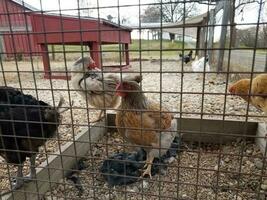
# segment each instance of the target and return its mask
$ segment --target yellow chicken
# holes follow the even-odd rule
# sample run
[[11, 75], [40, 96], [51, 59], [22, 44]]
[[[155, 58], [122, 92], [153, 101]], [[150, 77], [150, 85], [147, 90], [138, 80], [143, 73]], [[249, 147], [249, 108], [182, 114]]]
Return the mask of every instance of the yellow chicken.
[[251, 97], [251, 103], [262, 110], [263, 111], [264, 111], [267, 116], [267, 74], [261, 74], [257, 76], [252, 80], [251, 93], [254, 95], [252, 96]]

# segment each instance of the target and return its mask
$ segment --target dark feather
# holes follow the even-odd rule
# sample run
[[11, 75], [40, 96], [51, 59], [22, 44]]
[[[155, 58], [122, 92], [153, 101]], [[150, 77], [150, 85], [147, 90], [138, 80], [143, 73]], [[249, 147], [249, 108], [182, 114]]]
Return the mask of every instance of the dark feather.
[[182, 57], [183, 62], [187, 63], [186, 64], [192, 60], [192, 56], [193, 52], [191, 49], [190, 52], [186, 55], [182, 56], [184, 55], [180, 53], [179, 56], [181, 59]]
[[[135, 182], [139, 179], [146, 157], [146, 153], [143, 149], [139, 151], [132, 153], [128, 153], [124, 152], [115, 154], [111, 156], [106, 160], [104, 161], [102, 166], [100, 170], [103, 175], [104, 179], [108, 182], [108, 184], [112, 186], [115, 185], [121, 185], [130, 184]], [[154, 175], [165, 169], [166, 169], [167, 165], [165, 164], [170, 157], [175, 157], [181, 146], [181, 141], [179, 137], [176, 137], [173, 142], [170, 148], [165, 155], [160, 158], [161, 159], [155, 158], [154, 160], [151, 173]]]
[[39, 101], [30, 95], [26, 95], [21, 92], [20, 91], [10, 87], [0, 87], [0, 155], [4, 157], [7, 162], [11, 163], [20, 164], [24, 162], [27, 157], [38, 152], [38, 147], [44, 144], [46, 140], [54, 135], [58, 126], [60, 116], [56, 109], [52, 107], [48, 104], [42, 101]]

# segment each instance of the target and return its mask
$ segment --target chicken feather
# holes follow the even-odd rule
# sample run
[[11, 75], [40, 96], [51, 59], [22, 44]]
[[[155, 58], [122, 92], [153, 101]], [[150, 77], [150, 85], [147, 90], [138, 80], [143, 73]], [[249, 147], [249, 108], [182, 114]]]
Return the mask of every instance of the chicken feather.
[[30, 169], [30, 178], [36, 178], [35, 161], [36, 155], [40, 146], [44, 144], [47, 140], [55, 135], [60, 119], [60, 114], [59, 107], [63, 104], [63, 99], [61, 98], [56, 109], [45, 102], [38, 100], [32, 96], [24, 94], [20, 91], [14, 88], [2, 86], [0, 88], [0, 155], [9, 163], [17, 164], [18, 166], [16, 181], [15, 185], [13, 185], [13, 189], [17, 189], [22, 186], [24, 180], [22, 179], [23, 175], [22, 170], [26, 157], [30, 157], [31, 166]]
[[[94, 62], [90, 57], [84, 57], [79, 59], [73, 64], [72, 71], [72, 84], [74, 88], [83, 98], [88, 100], [88, 104], [98, 109], [101, 109], [98, 119], [96, 121], [100, 120], [104, 109], [109, 108], [115, 108], [119, 105], [120, 101], [119, 97], [115, 95], [116, 81], [117, 83], [118, 78], [116, 74], [108, 73], [102, 74], [98, 69], [91, 67]], [[89, 72], [88, 69], [86, 69], [89, 68]]]
[[138, 81], [122, 81], [117, 87], [117, 95], [122, 96], [120, 111], [117, 112], [116, 119], [116, 124], [119, 134], [123, 136], [125, 140], [131, 143], [142, 146], [145, 150], [147, 152], [146, 169], [143, 174], [143, 176], [147, 174], [151, 177], [151, 166], [153, 161], [155, 157], [159, 158], [166, 153], [176, 135], [177, 128], [177, 124], [175, 119], [173, 115], [164, 107], [161, 108], [159, 104], [155, 102], [148, 100], [142, 92], [138, 83], [140, 78], [136, 77]]
[[[267, 74], [261, 74], [252, 79], [252, 84], [250, 79], [242, 79], [236, 82], [229, 87], [229, 92], [234, 95], [237, 95], [244, 99], [245, 101], [249, 102], [257, 108], [261, 110], [267, 114]], [[250, 90], [250, 86], [251, 84], [251, 88]]]

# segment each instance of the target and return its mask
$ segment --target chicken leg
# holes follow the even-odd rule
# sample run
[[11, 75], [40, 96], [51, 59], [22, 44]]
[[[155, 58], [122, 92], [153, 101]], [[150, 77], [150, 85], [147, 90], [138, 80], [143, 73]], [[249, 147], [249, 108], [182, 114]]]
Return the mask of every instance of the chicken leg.
[[11, 181], [13, 182], [12, 185], [12, 190], [15, 190], [21, 188], [24, 182], [23, 179], [23, 165], [19, 165], [17, 171], [17, 176], [15, 178], [15, 182]]
[[24, 178], [26, 178], [26, 181], [29, 181], [33, 179], [36, 179], [36, 170], [35, 165], [36, 157], [36, 153], [34, 156], [33, 154], [30, 158], [30, 175]]
[[99, 114], [97, 119], [92, 121], [90, 121], [90, 123], [94, 123], [99, 121], [103, 119], [105, 117], [103, 116], [102, 115], [104, 111], [102, 109]]
[[15, 182], [12, 186], [12, 189], [15, 190], [21, 188], [24, 183], [24, 182], [28, 182], [34, 179], [36, 179], [36, 172], [35, 165], [36, 155], [34, 155], [30, 157], [30, 174], [29, 176], [23, 177], [23, 165], [19, 165], [18, 168], [17, 173], [17, 177], [15, 178]]
[[146, 168], [143, 173], [142, 176], [143, 178], [145, 175], [149, 175], [150, 178], [152, 178], [151, 171], [152, 166], [154, 158], [154, 156], [149, 153], [148, 152], [146, 161], [144, 167], [145, 168]]

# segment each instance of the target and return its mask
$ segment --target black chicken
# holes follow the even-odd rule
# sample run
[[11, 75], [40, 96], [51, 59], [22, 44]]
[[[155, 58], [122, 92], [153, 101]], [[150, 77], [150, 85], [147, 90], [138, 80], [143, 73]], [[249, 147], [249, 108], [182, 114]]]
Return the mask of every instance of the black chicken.
[[182, 56], [184, 55], [180, 53], [179, 56], [183, 61], [183, 62], [187, 63], [186, 64], [192, 60], [192, 56], [193, 52], [191, 49], [190, 52], [186, 55]]
[[18, 165], [16, 183], [12, 185], [13, 190], [19, 188], [23, 185], [23, 164], [27, 157], [30, 157], [30, 177], [26, 178], [31, 179], [36, 178], [35, 161], [38, 148], [45, 143], [47, 139], [53, 137], [59, 124], [60, 117], [60, 113], [59, 109], [63, 103], [63, 98], [61, 98], [56, 108], [52, 107], [48, 104], [42, 101], [39, 101], [32, 96], [24, 94], [18, 90], [11, 87], [2, 86], [0, 89], [0, 154], [6, 161], [6, 162]]

